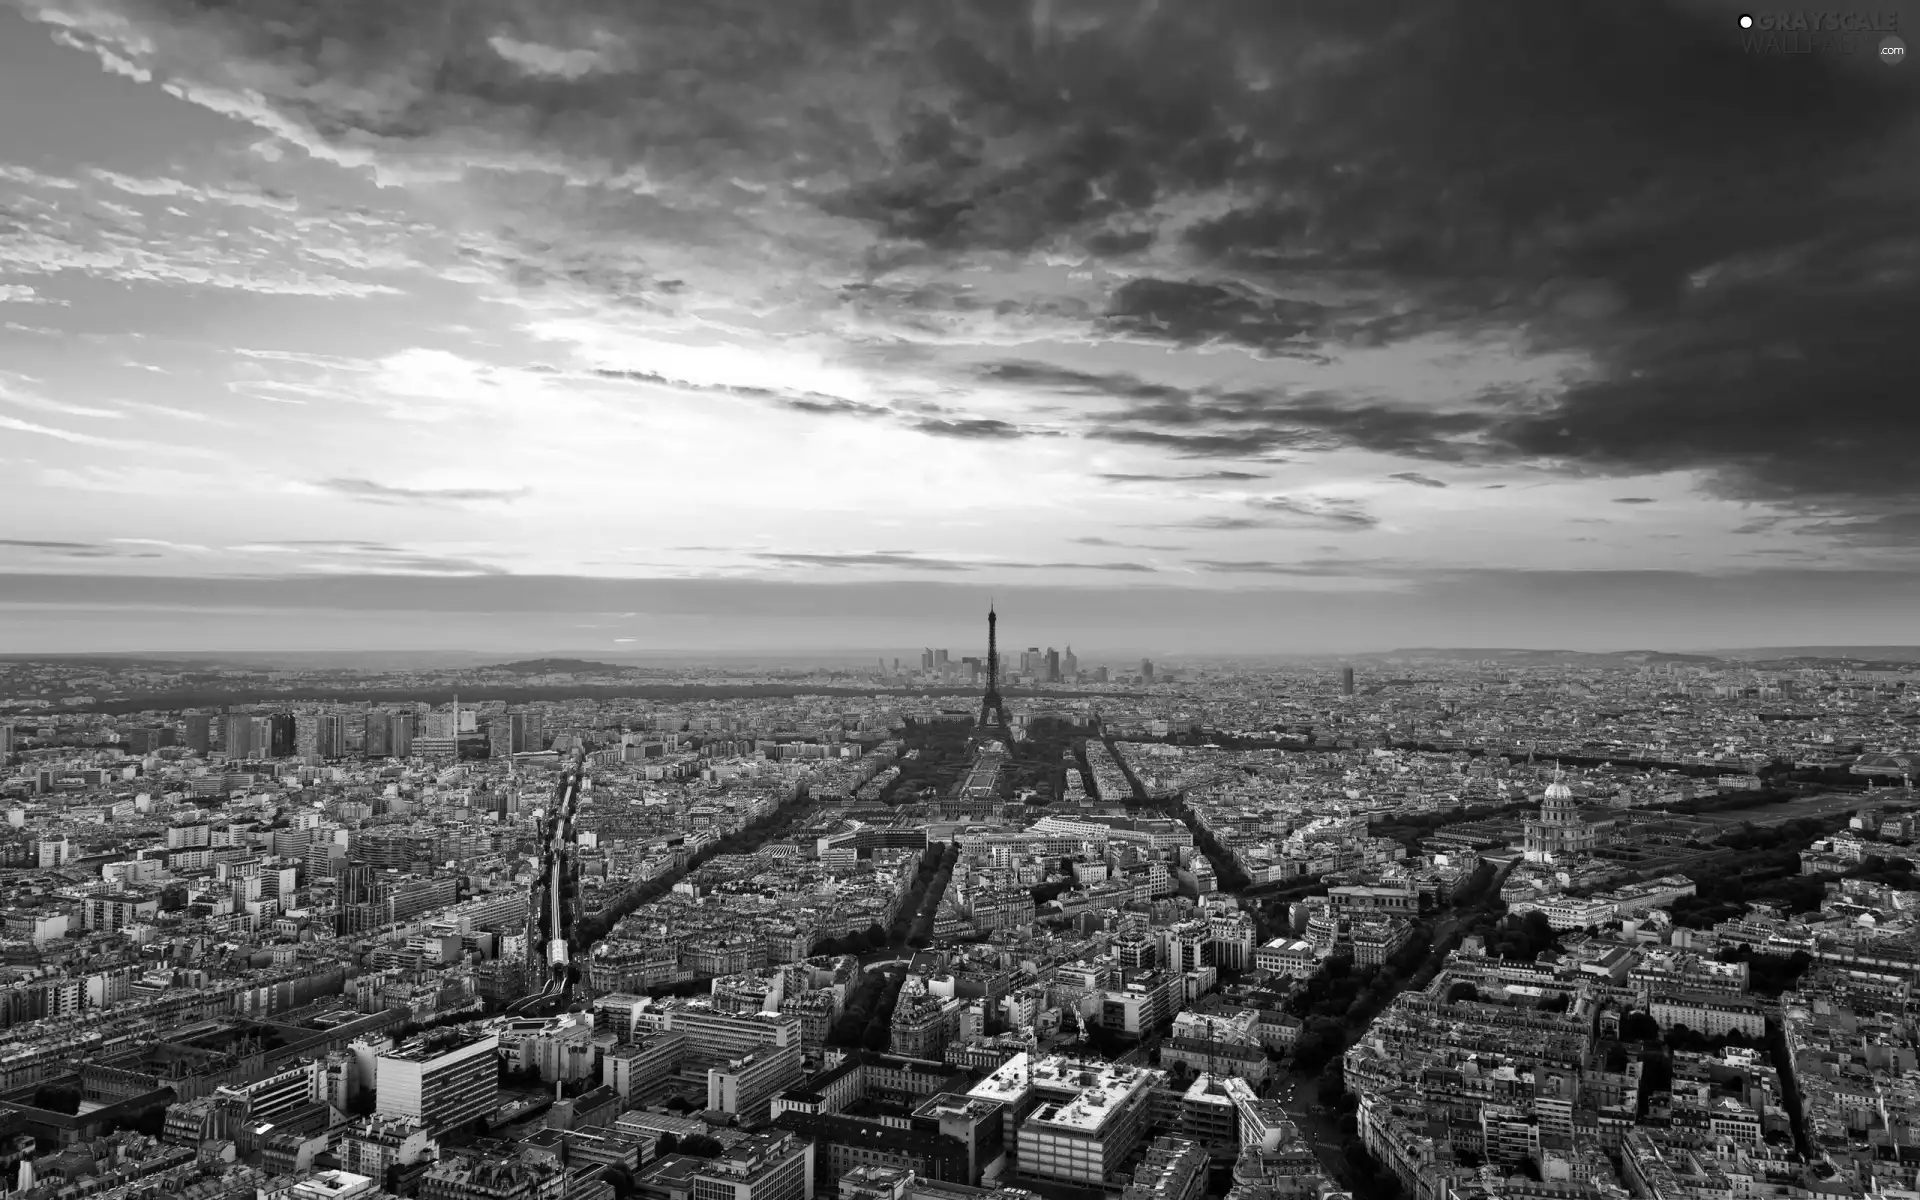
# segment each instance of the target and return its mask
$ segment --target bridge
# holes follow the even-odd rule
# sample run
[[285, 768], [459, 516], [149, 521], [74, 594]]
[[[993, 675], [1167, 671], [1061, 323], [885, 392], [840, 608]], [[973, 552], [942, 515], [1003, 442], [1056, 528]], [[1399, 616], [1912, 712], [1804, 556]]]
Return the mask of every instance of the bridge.
[[529, 887], [527, 961], [530, 968], [543, 959], [546, 965], [544, 986], [538, 992], [515, 1001], [505, 1011], [517, 1015], [564, 1011], [572, 1001], [577, 970], [573, 966], [575, 948], [571, 943], [576, 922], [577, 870], [574, 823], [585, 772], [585, 747], [577, 749], [570, 764], [563, 769], [556, 784], [554, 800], [542, 826], [540, 869]]

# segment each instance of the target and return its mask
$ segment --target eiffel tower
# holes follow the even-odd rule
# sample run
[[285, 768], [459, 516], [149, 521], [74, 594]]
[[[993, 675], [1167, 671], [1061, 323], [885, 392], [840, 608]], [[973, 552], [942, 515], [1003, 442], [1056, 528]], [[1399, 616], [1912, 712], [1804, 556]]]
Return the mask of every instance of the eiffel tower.
[[1011, 740], [1006, 736], [1010, 730], [1010, 721], [1005, 703], [997, 688], [999, 660], [997, 652], [997, 615], [990, 601], [988, 624], [987, 686], [981, 701], [978, 725], [981, 730], [997, 730], [1004, 740]]

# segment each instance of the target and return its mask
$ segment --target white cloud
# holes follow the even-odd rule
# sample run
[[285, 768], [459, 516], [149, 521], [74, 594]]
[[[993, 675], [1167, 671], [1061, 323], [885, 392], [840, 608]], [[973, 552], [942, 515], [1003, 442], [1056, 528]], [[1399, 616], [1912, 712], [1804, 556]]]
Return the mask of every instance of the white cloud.
[[44, 468], [38, 474], [38, 483], [47, 487], [80, 492], [116, 495], [203, 497], [218, 485], [232, 487], [238, 486], [232, 478], [217, 479], [212, 476], [170, 468], [138, 465], [117, 467], [96, 464], [71, 468]]
[[227, 426], [232, 424], [209, 414], [153, 402], [123, 400], [118, 402], [121, 408], [133, 412], [142, 412], [198, 424]]
[[[391, 276], [428, 270], [414, 250], [441, 237], [432, 226], [366, 211], [301, 213], [299, 201], [243, 182], [204, 185], [168, 176], [142, 177], [94, 167], [68, 179], [10, 164], [0, 167], [0, 179], [20, 190], [12, 210], [14, 227], [0, 247], [0, 270], [16, 276], [79, 274], [121, 282], [200, 286], [260, 294], [356, 298], [401, 294]], [[0, 302], [57, 303], [26, 283], [0, 285]]]
[[523, 41], [501, 35], [489, 38], [489, 45], [498, 55], [527, 73], [572, 80], [609, 68], [611, 64], [606, 54], [600, 49], [565, 49], [535, 42]]
[[75, 444], [105, 448], [134, 450], [143, 448], [139, 442], [97, 436], [44, 425], [0, 415], [0, 428], [43, 436]]
[[125, 414], [118, 410], [87, 406], [51, 399], [31, 393], [15, 390], [0, 383], [0, 401], [22, 409], [49, 414], [113, 420], [123, 419]]
[[30, 304], [68, 306], [70, 302], [40, 295], [35, 288], [26, 285], [0, 284], [0, 303]]

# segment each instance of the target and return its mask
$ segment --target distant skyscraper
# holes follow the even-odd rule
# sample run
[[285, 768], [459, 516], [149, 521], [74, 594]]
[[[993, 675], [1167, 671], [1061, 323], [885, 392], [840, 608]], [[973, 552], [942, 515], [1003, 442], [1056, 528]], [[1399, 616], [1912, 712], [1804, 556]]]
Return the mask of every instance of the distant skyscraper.
[[503, 758], [526, 751], [525, 716], [521, 713], [501, 713], [491, 718], [488, 725], [489, 756], [493, 758]]
[[944, 672], [950, 664], [949, 651], [945, 648], [934, 650], [934, 657], [933, 666], [935, 670]]
[[1346, 696], [1353, 696], [1355, 692], [1355, 672], [1351, 666], [1344, 666], [1341, 670], [1341, 676], [1342, 694]]
[[1061, 681], [1061, 657], [1059, 651], [1050, 647], [1046, 650], [1046, 678], [1048, 683], [1057, 683]]
[[1143, 681], [1151, 683], [1154, 677], [1154, 665], [1151, 660], [1143, 658], [1140, 664], [1140, 673]]
[[402, 712], [393, 714], [389, 731], [389, 754], [393, 757], [403, 758], [411, 756], [417, 718], [414, 712]]
[[222, 751], [230, 759], [244, 759], [253, 753], [253, 736], [254, 718], [241, 714], [230, 714], [225, 717], [222, 733]]
[[332, 713], [322, 713], [318, 723], [318, 752], [322, 758], [335, 759], [345, 757], [347, 752], [346, 723], [342, 716]]
[[295, 755], [304, 758], [320, 757], [320, 726], [323, 715], [316, 713], [295, 713]]
[[292, 757], [296, 752], [296, 726], [295, 715], [291, 713], [273, 714], [270, 720], [270, 736], [268, 748], [271, 757], [279, 758]]
[[1069, 680], [1078, 678], [1079, 668], [1078, 660], [1069, 643], [1062, 658], [1061, 668], [1064, 678]]
[[15, 736], [14, 726], [9, 723], [0, 724], [0, 764], [4, 764], [14, 752]]
[[931, 672], [934, 665], [934, 652], [930, 647], [923, 650], [921, 658], [921, 670], [924, 672]]
[[394, 718], [388, 712], [376, 710], [366, 714], [363, 753], [367, 758], [382, 759], [391, 755], [391, 731]]
[[194, 754], [205, 755], [210, 748], [211, 740], [211, 717], [205, 714], [189, 714], [184, 719], [184, 739], [187, 749]]
[[1029, 647], [1023, 654], [1021, 662], [1021, 674], [1027, 676], [1031, 676], [1041, 671], [1044, 665], [1044, 657], [1039, 647]]
[[1110, 678], [1110, 672], [1108, 666], [1101, 666], [1094, 669], [1094, 682], [1101, 684], [1109, 683]]

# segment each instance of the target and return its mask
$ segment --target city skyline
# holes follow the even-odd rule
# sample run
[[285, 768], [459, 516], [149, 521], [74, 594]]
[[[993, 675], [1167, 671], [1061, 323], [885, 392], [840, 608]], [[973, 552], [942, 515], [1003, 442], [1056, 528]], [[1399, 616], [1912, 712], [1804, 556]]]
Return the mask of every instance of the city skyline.
[[1, 650], [749, 648], [958, 644], [990, 591], [1022, 628], [1072, 629], [1088, 643], [1182, 652], [1351, 652], [1414, 645], [1624, 649], [1918, 641], [1920, 487], [1910, 466], [1915, 366], [1914, 72], [1861, 57], [1748, 54], [1729, 3], [1346, 5], [959, 3], [883, 18], [855, 7], [495, 4], [450, 18], [351, 6], [27, 0], [0, 8], [0, 177], [11, 200], [0, 253]]

